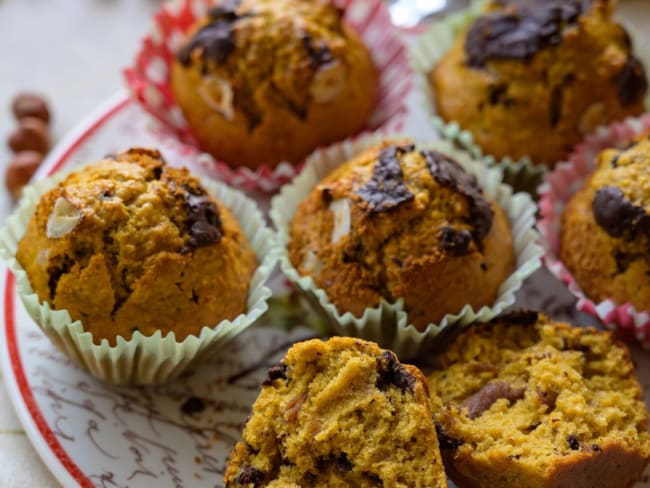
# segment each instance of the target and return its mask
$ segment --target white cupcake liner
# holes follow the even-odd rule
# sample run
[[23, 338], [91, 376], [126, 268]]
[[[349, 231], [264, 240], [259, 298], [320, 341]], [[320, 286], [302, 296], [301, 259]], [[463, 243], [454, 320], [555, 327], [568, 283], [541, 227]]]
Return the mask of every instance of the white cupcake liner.
[[[468, 8], [450, 15], [434, 23], [416, 39], [411, 48], [410, 57], [415, 75], [418, 93], [421, 98], [420, 105], [432, 116], [434, 125], [443, 138], [450, 140], [461, 147], [465, 146], [475, 158], [483, 156], [483, 151], [477, 146], [471, 133], [462, 129], [456, 121], [447, 122], [437, 115], [435, 97], [427, 78], [427, 74], [444, 56], [453, 46], [457, 39], [484, 10], [488, 2], [484, 0], [477, 0]], [[542, 182], [544, 176], [548, 171], [548, 166], [536, 164], [528, 157], [515, 160], [508, 156], [498, 161], [492, 156], [485, 155], [486, 164], [503, 168], [505, 182], [509, 184], [517, 191], [526, 191], [536, 196], [536, 189]], [[635, 42], [634, 54], [642, 61], [650, 76], [650, 49], [642, 42]], [[642, 39], [629, 24], [625, 22], [625, 27], [633, 40]], [[650, 89], [645, 98], [646, 107], [650, 107]]]
[[374, 146], [387, 139], [404, 139], [404, 135], [395, 136], [376, 133], [348, 140], [317, 151], [308, 158], [303, 171], [292, 183], [285, 185], [271, 203], [270, 216], [277, 230], [276, 250], [282, 271], [326, 317], [336, 333], [374, 341], [406, 358], [414, 357], [431, 346], [441, 332], [452, 326], [465, 326], [474, 322], [487, 321], [500, 313], [515, 302], [515, 293], [522, 285], [523, 281], [541, 266], [542, 249], [537, 243], [537, 233], [534, 229], [536, 206], [528, 194], [522, 193], [514, 194], [509, 186], [502, 183], [502, 171], [497, 168], [488, 168], [483, 160], [473, 160], [467, 152], [454, 148], [449, 142], [441, 141], [420, 146], [439, 150], [451, 156], [477, 178], [484, 191], [498, 203], [508, 216], [513, 236], [513, 245], [517, 259], [516, 269], [501, 286], [495, 303], [491, 306], [485, 306], [476, 311], [468, 304], [456, 314], [446, 314], [438, 324], [429, 324], [423, 332], [408, 323], [408, 315], [401, 299], [394, 303], [381, 302], [378, 306], [366, 309], [361, 317], [356, 317], [350, 312], [340, 313], [329, 300], [324, 290], [317, 287], [311, 277], [300, 275], [290, 261], [287, 250], [290, 223], [299, 204], [321, 180], [335, 168], [367, 148]]
[[615, 147], [621, 148], [633, 138], [650, 131], [650, 113], [637, 118], [631, 118], [600, 128], [575, 149], [568, 162], [560, 164], [545, 176], [545, 182], [539, 189], [540, 218], [537, 224], [541, 237], [541, 242], [545, 250], [544, 263], [551, 273], [564, 283], [577, 300], [576, 308], [580, 311], [596, 317], [610, 330], [615, 331], [625, 339], [638, 341], [645, 349], [650, 349], [650, 311], [638, 311], [631, 303], [619, 304], [608, 298], [598, 303], [589, 298], [559, 258], [561, 221], [564, 208], [573, 195], [582, 187], [585, 181], [595, 171], [597, 155], [604, 149]]
[[179, 343], [172, 332], [163, 337], [160, 330], [151, 336], [145, 336], [136, 331], [128, 341], [118, 335], [115, 347], [110, 345], [106, 338], [98, 345], [94, 343], [92, 334], [84, 330], [82, 321], [72, 321], [67, 309], [53, 310], [48, 302], [40, 302], [38, 296], [32, 289], [25, 271], [15, 258], [19, 242], [42, 194], [53, 188], [65, 175], [56, 175], [25, 188], [17, 210], [9, 217], [4, 228], [0, 229], [0, 253], [16, 278], [16, 288], [27, 312], [57, 347], [93, 375], [107, 382], [119, 385], [159, 384], [177, 376], [205, 354], [214, 352], [256, 321], [268, 308], [267, 301], [271, 295], [271, 290], [264, 285], [274, 269], [276, 260], [272, 251], [274, 238], [256, 204], [242, 193], [217, 182], [203, 178], [201, 182], [208, 192], [217, 198], [233, 212], [257, 257], [260, 263], [251, 280], [247, 303], [247, 311], [232, 320], [224, 320], [213, 326], [204, 326], [198, 335], [190, 335]]

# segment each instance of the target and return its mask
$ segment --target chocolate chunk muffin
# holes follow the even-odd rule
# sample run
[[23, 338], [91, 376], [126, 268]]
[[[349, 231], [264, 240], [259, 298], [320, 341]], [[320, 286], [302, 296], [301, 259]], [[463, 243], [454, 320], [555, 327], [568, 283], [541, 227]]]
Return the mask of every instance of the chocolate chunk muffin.
[[610, 298], [618, 304], [632, 303], [638, 311], [650, 310], [650, 143], [646, 137], [629, 144], [626, 149], [607, 149], [598, 156], [596, 170], [567, 204], [563, 212], [560, 239], [560, 258], [588, 297], [597, 302]]
[[136, 330], [147, 337], [159, 331], [164, 336], [173, 332], [178, 341], [199, 332], [203, 326], [214, 326], [224, 319], [232, 319], [246, 311], [249, 282], [257, 266], [257, 259], [238, 223], [227, 208], [207, 193], [198, 180], [186, 170], [168, 167], [158, 151], [136, 148], [84, 167], [66, 177], [59, 185], [42, 196], [18, 246], [17, 259], [28, 275], [31, 285], [41, 301], [50, 303], [53, 308], [68, 310], [73, 320], [80, 320], [85, 330], [91, 332], [97, 345], [105, 338], [113, 346], [118, 336], [128, 340]]
[[567, 157], [572, 147], [599, 125], [642, 113], [648, 85], [644, 67], [634, 54], [630, 38], [623, 27], [612, 19], [615, 2], [606, 0], [495, 0], [490, 3], [487, 11], [474, 22], [429, 74], [438, 112], [446, 121], [457, 121], [461, 127], [470, 131], [479, 145], [487, 152], [499, 158], [509, 156], [518, 159], [529, 155], [533, 162], [551, 166]]
[[313, 340], [295, 344], [280, 364], [270, 369], [243, 433], [243, 439], [237, 443], [225, 475], [225, 487], [409, 487], [434, 488], [447, 486], [431, 414], [426, 379], [416, 367], [401, 364], [392, 352], [380, 349], [376, 344], [356, 339], [336, 337], [327, 341]]
[[282, 161], [298, 162], [318, 146], [330, 143], [356, 133], [364, 127], [372, 110], [377, 84], [377, 75], [368, 50], [355, 33], [343, 24], [341, 11], [327, 1], [317, 0], [220, 0], [190, 31], [172, 66], [171, 85], [174, 96], [201, 146], [216, 157], [232, 164], [256, 168], [263, 165], [275, 166]]
[[494, 303], [500, 284], [513, 272], [515, 260], [509, 223], [504, 211], [481, 190], [475, 177], [447, 155], [433, 150], [419, 150], [409, 141], [389, 142], [370, 148], [336, 169], [323, 179], [299, 205], [290, 224], [288, 250], [290, 261], [301, 275], [310, 276], [318, 287], [322, 288], [341, 314], [348, 311], [359, 318], [366, 308], [378, 306], [382, 300], [392, 303], [403, 298], [410, 323], [420, 330], [425, 330], [428, 324], [436, 323], [446, 314], [459, 312], [467, 303], [476, 309]]
[[429, 378], [435, 422], [447, 475], [460, 486], [483, 488], [539, 487], [610, 488], [629, 487], [639, 480], [650, 458], [650, 436], [648, 432], [648, 415], [629, 351], [608, 332], [581, 328], [555, 322], [537, 312], [520, 312], [500, 317], [487, 324], [476, 325], [466, 329], [449, 344], [445, 351], [436, 357], [437, 367]]

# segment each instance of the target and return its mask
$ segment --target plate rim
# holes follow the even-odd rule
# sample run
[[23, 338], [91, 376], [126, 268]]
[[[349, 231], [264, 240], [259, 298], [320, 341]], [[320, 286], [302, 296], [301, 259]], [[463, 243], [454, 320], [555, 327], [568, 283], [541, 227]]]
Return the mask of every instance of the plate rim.
[[[1, 291], [4, 302], [2, 313], [3, 326], [0, 331], [0, 370], [3, 374], [5, 387], [15, 412], [33, 448], [55, 478], [65, 487], [87, 487], [91, 488], [95, 486], [79, 466], [72, 459], [60, 443], [50, 427], [36, 402], [30, 389], [19, 348], [16, 332], [15, 308], [17, 303], [15, 288], [15, 278], [3, 262], [0, 275], [4, 274]], [[63, 137], [32, 177], [31, 182], [51, 175], [60, 169], [78, 147], [120, 111], [133, 103], [125, 89], [120, 89], [98, 106]]]

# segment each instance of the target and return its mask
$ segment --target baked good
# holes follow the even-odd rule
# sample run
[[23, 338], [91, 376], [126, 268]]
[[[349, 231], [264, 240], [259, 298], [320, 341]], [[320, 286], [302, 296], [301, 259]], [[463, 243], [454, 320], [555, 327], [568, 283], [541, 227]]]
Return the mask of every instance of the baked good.
[[495, 0], [490, 3], [487, 11], [473, 23], [429, 74], [438, 112], [446, 121], [455, 121], [472, 133], [478, 145], [497, 158], [510, 156], [516, 159], [529, 155], [533, 162], [551, 166], [567, 157], [572, 147], [599, 125], [642, 113], [648, 85], [644, 68], [634, 54], [631, 39], [623, 27], [613, 20], [615, 0]]
[[421, 331], [448, 313], [458, 313], [467, 303], [476, 309], [494, 302], [501, 284], [514, 270], [515, 258], [508, 219], [503, 210], [482, 191], [475, 178], [453, 159], [436, 150], [419, 150], [409, 141], [385, 141], [363, 152], [340, 166], [323, 179], [298, 206], [290, 224], [288, 248], [289, 259], [300, 275], [312, 277], [316, 286], [323, 289], [341, 314], [348, 311], [359, 318], [366, 308], [378, 306], [382, 300], [391, 303], [403, 298], [410, 323]]
[[113, 346], [118, 336], [128, 341], [136, 329], [147, 337], [159, 331], [165, 336], [172, 331], [179, 342], [192, 334], [198, 334], [203, 326], [214, 326], [224, 319], [232, 319], [246, 311], [249, 282], [257, 266], [257, 259], [238, 223], [227, 208], [207, 193], [198, 180], [186, 170], [168, 167], [159, 152], [149, 149], [135, 148], [84, 167], [69, 175], [57, 186], [42, 196], [19, 244], [16, 256], [39, 299], [57, 309], [68, 309], [73, 320], [81, 320], [85, 330], [91, 332], [97, 345], [105, 338]]
[[224, 478], [226, 487], [381, 487], [412, 487], [431, 488], [447, 486], [431, 415], [426, 379], [416, 367], [401, 364], [392, 352], [380, 349], [376, 344], [352, 338], [334, 337], [327, 341], [313, 340], [294, 344], [280, 364], [271, 368], [243, 432], [243, 439], [237, 443]]
[[463, 487], [527, 487], [618, 488], [630, 486], [639, 480], [650, 457], [650, 437], [648, 433], [648, 415], [629, 351], [608, 332], [575, 327], [555, 322], [538, 312], [520, 312], [498, 317], [490, 323], [472, 326], [466, 329], [436, 358], [437, 368], [429, 378], [435, 420], [445, 467], [450, 478]]
[[298, 162], [316, 148], [354, 134], [364, 127], [372, 110], [377, 86], [377, 74], [368, 51], [356, 34], [342, 23], [342, 11], [325, 0], [220, 0], [190, 31], [171, 68], [171, 86], [175, 99], [181, 108], [190, 128], [202, 147], [216, 157], [229, 163], [256, 168], [263, 165], [274, 166], [283, 161]]
[[563, 211], [560, 238], [560, 258], [588, 297], [597, 302], [610, 298], [617, 304], [632, 303], [638, 311], [650, 310], [650, 209], [650, 141], [645, 137], [623, 149], [607, 149], [599, 154], [595, 171], [569, 201]]

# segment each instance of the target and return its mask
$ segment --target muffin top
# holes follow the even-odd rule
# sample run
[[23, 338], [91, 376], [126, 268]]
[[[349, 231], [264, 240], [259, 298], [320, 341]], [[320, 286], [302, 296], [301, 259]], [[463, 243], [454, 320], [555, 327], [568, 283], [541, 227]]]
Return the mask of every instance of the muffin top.
[[342, 23], [342, 12], [328, 1], [274, 0], [233, 0], [223, 2], [209, 10], [207, 15], [192, 28], [185, 44], [177, 53], [177, 59], [183, 66], [199, 68], [205, 81], [214, 84], [215, 90], [203, 89], [203, 100], [227, 119], [234, 119], [234, 104], [246, 114], [249, 132], [260, 124], [264, 115], [256, 96], [262, 84], [267, 86], [276, 104], [288, 110], [301, 120], [306, 118], [310, 103], [327, 103], [337, 96], [346, 82], [348, 60], [352, 42], [357, 48], [358, 40], [349, 33]]
[[391, 303], [404, 296], [408, 309], [420, 318], [419, 326], [423, 327], [447, 313], [456, 312], [468, 301], [464, 298], [456, 310], [456, 302], [433, 306], [430, 302], [426, 313], [419, 293], [415, 293], [416, 287], [430, 288], [425, 277], [437, 273], [445, 273], [451, 284], [461, 280], [453, 265], [443, 264], [454, 261], [480, 275], [488, 269], [482, 254], [485, 250], [492, 254], [492, 240], [486, 248], [486, 236], [499, 233], [493, 238], [503, 244], [500, 252], [509, 274], [512, 257], [512, 248], [507, 220], [502, 211], [480, 188], [475, 177], [449, 156], [434, 150], [419, 150], [409, 141], [388, 141], [367, 150], [336, 169], [321, 181], [300, 204], [290, 225], [289, 257], [300, 274], [312, 276], [317, 285], [327, 290], [330, 298], [341, 309], [361, 315], [364, 307], [376, 306], [382, 298]]
[[647, 246], [650, 233], [650, 177], [648, 170], [650, 166], [650, 141], [646, 138], [631, 143], [624, 149], [607, 149], [598, 156], [598, 167], [587, 185], [593, 193], [592, 209], [595, 221], [601, 229], [611, 237], [618, 238], [636, 247]]
[[206, 192], [198, 180], [186, 170], [168, 167], [158, 151], [138, 148], [107, 158], [68, 175], [60, 184], [42, 196], [18, 249], [17, 258], [27, 272], [31, 285], [42, 301], [48, 301], [56, 308], [69, 310], [74, 320], [79, 319], [97, 336], [115, 339], [116, 334], [128, 339], [135, 329], [146, 335], [159, 330], [176, 332], [178, 339], [197, 332], [204, 325], [215, 325], [223, 319], [232, 318], [245, 310], [248, 282], [257, 264], [257, 260], [237, 222], [227, 209]]

